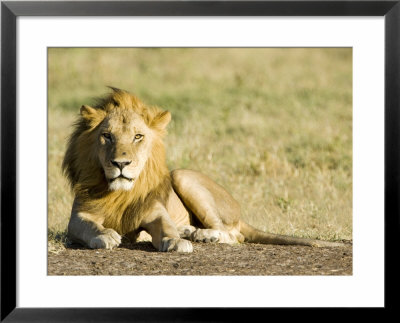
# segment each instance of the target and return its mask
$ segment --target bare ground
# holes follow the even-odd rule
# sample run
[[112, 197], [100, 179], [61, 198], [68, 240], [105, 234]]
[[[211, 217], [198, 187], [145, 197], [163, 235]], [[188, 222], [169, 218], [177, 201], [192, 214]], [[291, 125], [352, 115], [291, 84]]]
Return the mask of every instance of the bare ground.
[[347, 241], [343, 247], [333, 248], [316, 248], [300, 246], [286, 246], [251, 244], [247, 243], [235, 245], [217, 244], [193, 243], [194, 251], [189, 254], [173, 252], [169, 253], [157, 252], [149, 242], [125, 243], [118, 248], [113, 250], [91, 250], [73, 246], [56, 252], [48, 251], [48, 275], [352, 275], [352, 243]]

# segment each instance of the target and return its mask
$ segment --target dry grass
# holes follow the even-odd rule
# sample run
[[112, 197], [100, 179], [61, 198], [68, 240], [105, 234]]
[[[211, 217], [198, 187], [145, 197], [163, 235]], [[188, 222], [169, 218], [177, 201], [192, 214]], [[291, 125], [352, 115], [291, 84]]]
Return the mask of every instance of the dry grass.
[[134, 92], [147, 103], [157, 105], [171, 111], [173, 118], [166, 141], [169, 168], [189, 168], [202, 171], [224, 186], [241, 202], [243, 219], [261, 229], [278, 233], [332, 240], [352, 239], [352, 49], [108, 49], [49, 49], [49, 108], [48, 223], [50, 240], [60, 241], [65, 233], [72, 201], [71, 193], [60, 171], [66, 140], [72, 123], [81, 105], [92, 102], [92, 98], [105, 93], [107, 84]]

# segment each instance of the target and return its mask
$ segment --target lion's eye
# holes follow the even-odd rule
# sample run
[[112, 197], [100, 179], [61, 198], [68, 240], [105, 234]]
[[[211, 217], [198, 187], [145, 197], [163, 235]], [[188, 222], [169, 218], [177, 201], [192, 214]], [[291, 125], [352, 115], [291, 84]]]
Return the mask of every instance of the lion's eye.
[[102, 135], [105, 139], [110, 140], [112, 139], [110, 138], [112, 138], [110, 133], [103, 133]]
[[141, 134], [136, 134], [134, 138], [134, 140], [135, 142], [140, 141], [143, 137], [143, 135]]

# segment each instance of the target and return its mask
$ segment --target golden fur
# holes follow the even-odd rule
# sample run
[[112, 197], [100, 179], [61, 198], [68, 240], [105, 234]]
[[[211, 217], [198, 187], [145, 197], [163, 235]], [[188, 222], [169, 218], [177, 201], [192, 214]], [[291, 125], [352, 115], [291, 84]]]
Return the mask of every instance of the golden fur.
[[154, 247], [161, 251], [169, 251], [192, 252], [192, 246], [190, 241], [237, 243], [245, 240], [254, 242], [280, 244], [299, 244], [315, 246], [333, 246], [333, 243], [271, 234], [257, 230], [240, 220], [240, 206], [227, 191], [204, 175], [190, 170], [175, 170], [170, 174], [166, 164], [166, 156], [163, 140], [171, 114], [156, 107], [147, 106], [134, 96], [125, 91], [112, 88], [112, 93], [99, 101], [92, 107], [85, 105], [81, 107], [80, 115], [74, 126], [74, 130], [69, 140], [62, 167], [72, 187], [75, 197], [68, 229], [70, 238], [92, 248], [113, 248], [120, 244], [122, 235], [135, 239], [142, 229], [149, 233]]

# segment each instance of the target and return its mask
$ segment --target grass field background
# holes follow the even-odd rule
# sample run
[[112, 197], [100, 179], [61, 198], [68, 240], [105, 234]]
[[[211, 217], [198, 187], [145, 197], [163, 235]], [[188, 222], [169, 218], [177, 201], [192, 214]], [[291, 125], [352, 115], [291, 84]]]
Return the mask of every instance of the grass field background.
[[203, 172], [225, 187], [242, 205], [242, 219], [260, 229], [276, 233], [331, 240], [352, 239], [352, 50], [344, 48], [308, 49], [119, 49], [108, 48], [97, 49], [54, 48], [48, 50], [48, 223], [49, 241], [56, 240], [65, 235], [73, 198], [60, 169], [71, 127], [82, 104], [91, 104], [94, 98], [108, 93], [107, 85], [129, 90], [150, 105], [157, 105], [172, 112], [172, 117], [166, 142], [169, 169], [188, 168]]

